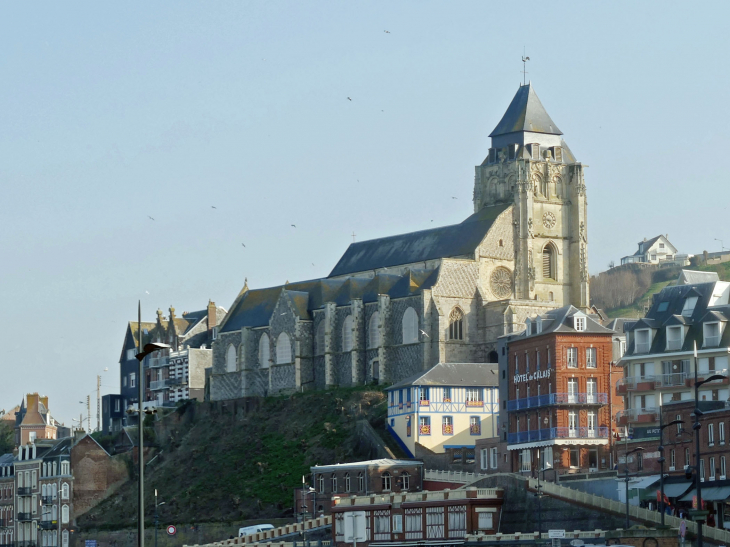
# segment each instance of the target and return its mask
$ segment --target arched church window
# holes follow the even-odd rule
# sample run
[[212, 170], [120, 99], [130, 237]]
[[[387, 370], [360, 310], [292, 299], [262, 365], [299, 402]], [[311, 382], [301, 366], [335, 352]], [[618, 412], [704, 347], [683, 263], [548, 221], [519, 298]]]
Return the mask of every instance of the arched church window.
[[268, 368], [270, 361], [270, 341], [269, 336], [264, 332], [259, 339], [259, 364], [260, 368]]
[[325, 352], [325, 326], [324, 321], [321, 321], [318, 326], [316, 331], [315, 342], [315, 355], [323, 355]]
[[543, 263], [543, 278], [555, 280], [557, 279], [556, 268], [556, 250], [552, 243], [549, 243], [544, 246], [542, 253]]
[[343, 323], [342, 332], [342, 352], [350, 352], [353, 348], [353, 338], [352, 334], [353, 328], [353, 319], [351, 315], [348, 315], [345, 319]]
[[463, 324], [464, 314], [462, 310], [458, 307], [451, 311], [449, 319], [449, 340], [463, 340]]
[[236, 372], [236, 349], [231, 343], [228, 347], [226, 357], [226, 372]]
[[369, 321], [368, 328], [368, 348], [375, 348], [379, 347], [381, 342], [380, 337], [379, 320], [379, 312], [374, 312]]
[[276, 364], [286, 364], [292, 362], [292, 354], [290, 338], [286, 333], [282, 332], [279, 336], [277, 340], [276, 349]]
[[402, 321], [402, 336], [403, 344], [408, 344], [418, 342], [418, 317], [416, 311], [410, 306], [405, 312]]

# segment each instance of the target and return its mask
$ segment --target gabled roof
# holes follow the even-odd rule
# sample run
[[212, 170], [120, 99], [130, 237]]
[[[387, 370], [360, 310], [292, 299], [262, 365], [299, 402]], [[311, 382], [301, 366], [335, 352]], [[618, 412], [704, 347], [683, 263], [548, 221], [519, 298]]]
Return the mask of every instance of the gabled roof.
[[5, 453], [7, 454], [0, 455], [0, 467], [11, 466], [13, 465], [14, 459], [14, 455], [11, 453]]
[[[558, 309], [549, 311], [531, 320], [537, 322], [537, 318], [542, 321], [542, 327], [541, 332], [528, 335], [526, 329], [516, 335], [507, 335], [514, 340], [542, 336], [546, 334], [558, 332], [562, 333], [615, 334], [613, 330], [605, 327], [592, 318], [571, 305], [568, 305]], [[575, 331], [572, 318], [577, 314], [586, 318], [585, 330], [581, 331]]]
[[440, 258], [468, 256], [472, 257], [475, 251], [499, 215], [510, 207], [511, 203], [486, 207], [469, 217], [459, 224], [381, 238], [351, 244], [328, 277], [330, 278], [396, 266], [412, 264]]
[[719, 281], [719, 276], [717, 272], [688, 270], [684, 269], [680, 273], [677, 282], [678, 285], [686, 285], [700, 283]]
[[386, 389], [389, 390], [412, 386], [440, 386], [491, 387], [499, 385], [499, 377], [498, 364], [494, 363], [439, 363], [427, 371], [418, 373], [403, 380]]
[[547, 113], [531, 85], [521, 85], [501, 120], [489, 136], [492, 137], [521, 131], [559, 135], [563, 134]]

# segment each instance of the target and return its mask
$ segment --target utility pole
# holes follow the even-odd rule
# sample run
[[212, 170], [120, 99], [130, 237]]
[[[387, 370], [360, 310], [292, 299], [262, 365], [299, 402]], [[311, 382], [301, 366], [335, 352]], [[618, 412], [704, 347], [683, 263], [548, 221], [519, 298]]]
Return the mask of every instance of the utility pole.
[[101, 400], [100, 395], [101, 379], [101, 375], [97, 375], [97, 424], [96, 431], [101, 431]]
[[87, 411], [87, 421], [88, 433], [91, 433], [91, 422], [90, 399], [90, 395], [87, 395], [86, 399]]

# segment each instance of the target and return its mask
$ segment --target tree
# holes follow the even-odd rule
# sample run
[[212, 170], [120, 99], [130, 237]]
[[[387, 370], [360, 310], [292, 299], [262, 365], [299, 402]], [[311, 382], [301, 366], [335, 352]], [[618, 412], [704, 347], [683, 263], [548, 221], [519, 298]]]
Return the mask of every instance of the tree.
[[14, 429], [12, 425], [3, 419], [0, 423], [0, 455], [12, 452], [15, 446], [14, 439]]

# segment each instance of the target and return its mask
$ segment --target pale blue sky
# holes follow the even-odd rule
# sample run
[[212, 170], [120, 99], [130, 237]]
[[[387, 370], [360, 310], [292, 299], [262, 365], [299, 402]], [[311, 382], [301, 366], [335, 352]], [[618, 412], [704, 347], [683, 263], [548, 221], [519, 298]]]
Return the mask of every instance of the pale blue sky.
[[228, 309], [247, 275], [251, 288], [327, 275], [356, 233], [360, 240], [459, 222], [471, 213], [474, 167], [486, 156], [490, 134], [519, 86], [523, 45], [530, 57], [528, 78], [579, 161], [587, 165], [590, 270], [595, 273], [634, 250], [639, 239], [666, 232], [682, 253], [720, 250], [719, 237], [729, 248], [727, 151], [729, 147], [727, 2], [632, 2], [186, 2], [4, 4], [0, 10], [0, 144], [2, 292], [4, 350], [0, 378], [0, 408], [11, 408], [29, 390], [49, 394], [52, 413], [68, 424], [102, 372], [107, 392], [118, 386], [118, 361], [126, 322], [136, 316], [137, 299], [142, 299], [144, 320], [173, 304], [179, 313], [204, 308], [209, 298]]

